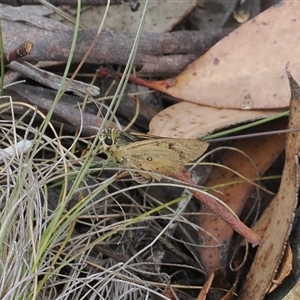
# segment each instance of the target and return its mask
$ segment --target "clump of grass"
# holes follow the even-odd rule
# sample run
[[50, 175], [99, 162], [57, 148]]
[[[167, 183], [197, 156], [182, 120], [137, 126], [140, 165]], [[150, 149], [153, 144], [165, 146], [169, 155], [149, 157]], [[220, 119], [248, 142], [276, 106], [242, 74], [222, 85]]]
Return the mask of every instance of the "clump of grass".
[[[0, 299], [140, 299], [150, 299], [153, 294], [160, 295], [162, 291], [171, 281], [171, 275], [162, 271], [162, 259], [166, 253], [161, 247], [161, 240], [172, 248], [174, 231], [187, 226], [196, 233], [196, 225], [192, 224], [183, 213], [175, 210], [170, 207], [186, 197], [176, 199], [164, 204], [165, 198], [153, 195], [151, 191], [139, 190], [139, 185], [129, 186], [121, 180], [115, 183], [115, 177], [105, 173], [101, 165], [95, 166], [93, 162], [97, 148], [90, 148], [85, 157], [81, 159], [74, 149], [79, 137], [58, 136], [50, 122], [47, 131], [41, 136], [40, 131], [33, 126], [36, 115], [42, 116], [41, 112], [30, 106], [25, 113], [16, 120], [14, 116], [15, 105], [11, 101], [0, 106], [1, 115], [6, 116], [6, 120], [0, 120], [1, 134], [1, 168], [0, 177], [1, 183], [0, 242]], [[188, 248], [194, 247], [190, 237]], [[69, 148], [65, 146], [65, 140], [69, 140]], [[198, 267], [192, 266], [196, 270], [201, 271]], [[186, 264], [183, 268], [192, 268]], [[155, 184], [165, 186], [169, 184]]]
[[[14, 104], [12, 100], [1, 102], [0, 137], [1, 141], [0, 160], [1, 165], [0, 178], [0, 299], [151, 299], [158, 296], [162, 299], [169, 299], [161, 293], [166, 289], [182, 288], [184, 284], [190, 284], [187, 274], [201, 274], [201, 269], [197, 254], [198, 248], [197, 233], [199, 229], [190, 219], [196, 215], [197, 208], [188, 213], [185, 209], [188, 203], [189, 196], [181, 194], [182, 189], [174, 192], [174, 188], [183, 186], [176, 184], [169, 190], [170, 183], [152, 184], [146, 189], [142, 186], [129, 184], [124, 179], [116, 181], [116, 169], [110, 168], [107, 163], [103, 172], [103, 164], [94, 165], [94, 159], [98, 151], [97, 137], [83, 158], [76, 147], [78, 141], [85, 143], [90, 141], [79, 138], [80, 132], [74, 136], [64, 136], [58, 133], [51, 122], [51, 115], [62, 93], [60, 88], [50, 113], [46, 116], [34, 107], [27, 104]], [[138, 35], [122, 80], [104, 120], [112, 119], [126, 86], [126, 78], [130, 73], [138, 39]], [[15, 109], [22, 107], [24, 113], [15, 118]], [[183, 283], [171, 287], [170, 283], [179, 278]], [[44, 121], [41, 126], [37, 126], [37, 116]], [[71, 56], [65, 72], [65, 78], [71, 61]], [[164, 257], [172, 258], [166, 264]], [[74, 37], [79, 27], [77, 22]], [[186, 250], [192, 255], [185, 254]]]

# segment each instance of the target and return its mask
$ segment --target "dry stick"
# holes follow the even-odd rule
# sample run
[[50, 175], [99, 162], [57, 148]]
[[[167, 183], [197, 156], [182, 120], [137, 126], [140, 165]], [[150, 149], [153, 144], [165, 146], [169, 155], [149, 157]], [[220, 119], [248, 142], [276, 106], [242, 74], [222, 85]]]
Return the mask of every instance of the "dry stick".
[[12, 51], [11, 51], [5, 55], [4, 59], [4, 63], [7, 64], [11, 63], [11, 62], [23, 57], [30, 54], [33, 47], [33, 43], [29, 41], [27, 41], [23, 43], [17, 48]]
[[[97, 133], [102, 122], [102, 118], [87, 112], [81, 112], [76, 108], [66, 101], [61, 101], [58, 103], [54, 112], [54, 115], [58, 121], [67, 124], [71, 124], [74, 129], [79, 129], [83, 121], [82, 135], [86, 135], [88, 136], [93, 135]], [[23, 84], [20, 84], [9, 87], [8, 91], [13, 91], [17, 93], [21, 96], [25, 98], [20, 100], [21, 101], [28, 102], [37, 106], [41, 111], [48, 112], [51, 108], [53, 104], [53, 98], [56, 92], [45, 89], [41, 87], [34, 87]]]
[[[210, 196], [205, 193], [198, 190], [189, 190], [196, 198], [207, 206], [218, 216], [224, 221], [232, 227], [235, 231], [239, 233], [250, 243], [254, 246], [259, 245], [262, 240], [260, 236], [248, 227], [231, 211], [224, 205], [224, 206], [220, 203], [216, 201], [212, 195]], [[192, 180], [190, 172], [183, 167], [176, 173], [172, 176], [191, 185], [195, 185], [195, 182]]]
[[[4, 62], [5, 66], [10, 64], [16, 60], [31, 54], [32, 49], [34, 45], [31, 41], [24, 41], [18, 48], [14, 49], [6, 54], [5, 54], [4, 58]], [[19, 78], [20, 74], [18, 71], [12, 72], [13, 71], [9, 71], [5, 73], [3, 84], [4, 86], [9, 84], [14, 81], [15, 81]]]
[[[145, 33], [141, 36], [135, 62], [135, 66], [143, 70], [143, 74], [162, 74], [170, 76], [176, 74], [194, 60], [206, 51], [223, 37], [231, 31], [227, 29], [211, 29], [213, 30], [195, 31], [184, 31], [168, 33]], [[47, 18], [42, 17], [23, 12], [16, 12], [6, 9], [1, 9], [0, 13], [3, 39], [6, 41], [6, 52], [14, 50], [16, 44], [20, 44], [25, 40], [29, 40], [35, 45], [34, 50], [26, 60], [30, 62], [43, 61], [56, 61], [65, 62], [70, 54], [70, 47], [73, 37], [73, 29], [68, 26]], [[87, 59], [86, 63], [98, 64], [109, 63], [121, 65], [125, 65], [129, 56], [135, 36], [135, 33], [119, 33], [108, 31], [103, 31], [93, 50]], [[97, 31], [93, 29], [79, 31], [76, 50], [73, 59], [74, 64], [79, 63], [94, 39]]]
[[[17, 71], [26, 77], [38, 82], [43, 85], [51, 88], [55, 90], [58, 90], [62, 80], [62, 76], [43, 70], [27, 62], [21, 62], [13, 61], [7, 66], [12, 70]], [[66, 82], [67, 86], [66, 91], [78, 92], [84, 94], [88, 91], [90, 95], [94, 97], [99, 95], [100, 91], [99, 87], [86, 83], [76, 80], [71, 80], [67, 77]]]

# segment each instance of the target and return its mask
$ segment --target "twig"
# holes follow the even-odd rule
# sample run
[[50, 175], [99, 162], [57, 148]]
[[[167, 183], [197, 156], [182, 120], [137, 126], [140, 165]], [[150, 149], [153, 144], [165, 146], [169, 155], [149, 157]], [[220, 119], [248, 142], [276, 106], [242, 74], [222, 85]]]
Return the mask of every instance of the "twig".
[[[200, 191], [201, 190], [189, 190], [197, 199], [203, 203], [208, 207], [218, 216], [224, 221], [232, 227], [235, 231], [239, 233], [249, 242], [254, 246], [261, 244], [261, 237], [244, 224], [231, 210], [224, 205], [221, 205], [220, 202], [217, 202], [214, 196]], [[188, 172], [183, 166], [174, 176], [174, 177], [187, 183], [192, 185], [196, 185], [195, 184], [192, 179], [189, 170]]]
[[[20, 63], [13, 60], [8, 66], [11, 70], [17, 71], [29, 78], [34, 80], [46, 86], [53, 88], [54, 90], [58, 90], [61, 83], [62, 77], [53, 73], [40, 69], [34, 66], [27, 62]], [[65, 84], [69, 84], [67, 91], [78, 92], [83, 93], [81, 94], [86, 94], [87, 92], [93, 96], [98, 96], [100, 92], [99, 88], [93, 85], [82, 82], [81, 81], [73, 80], [70, 84], [68, 80]]]
[[4, 63], [7, 64], [11, 63], [11, 62], [23, 57], [30, 54], [33, 47], [33, 43], [29, 41], [26, 41], [17, 48], [13, 50], [6, 54], [4, 59]]

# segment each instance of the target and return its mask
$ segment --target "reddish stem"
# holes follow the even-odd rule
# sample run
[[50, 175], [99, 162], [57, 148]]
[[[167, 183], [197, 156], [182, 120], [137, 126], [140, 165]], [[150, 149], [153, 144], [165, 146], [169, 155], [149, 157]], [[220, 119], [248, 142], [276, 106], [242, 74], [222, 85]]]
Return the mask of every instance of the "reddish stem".
[[[258, 245], [262, 242], [262, 238], [256, 233], [251, 229], [244, 224], [237, 216], [230, 211], [227, 207], [216, 201], [214, 197], [203, 192], [199, 190], [189, 190], [197, 199], [203, 203], [208, 207], [218, 216], [224, 221], [232, 227], [235, 231], [239, 233], [250, 243], [254, 246]], [[176, 173], [172, 176], [191, 185], [195, 185], [195, 182], [192, 180], [190, 172], [183, 167]]]

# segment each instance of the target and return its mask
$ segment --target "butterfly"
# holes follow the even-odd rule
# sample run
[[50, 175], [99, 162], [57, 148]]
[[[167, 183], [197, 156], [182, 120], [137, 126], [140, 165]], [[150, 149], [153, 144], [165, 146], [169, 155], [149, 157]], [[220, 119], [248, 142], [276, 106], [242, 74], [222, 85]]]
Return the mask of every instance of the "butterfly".
[[[130, 173], [133, 179], [139, 183], [148, 183], [154, 180], [159, 180], [164, 176], [171, 176], [180, 170], [183, 165], [191, 162], [197, 159], [205, 152], [209, 145], [208, 143], [195, 139], [186, 139], [166, 138], [149, 135], [136, 132], [125, 132], [115, 128], [105, 128], [100, 135], [100, 151], [106, 154], [108, 159], [112, 161], [122, 168], [133, 169]], [[146, 171], [151, 173], [138, 172], [140, 171]]]

